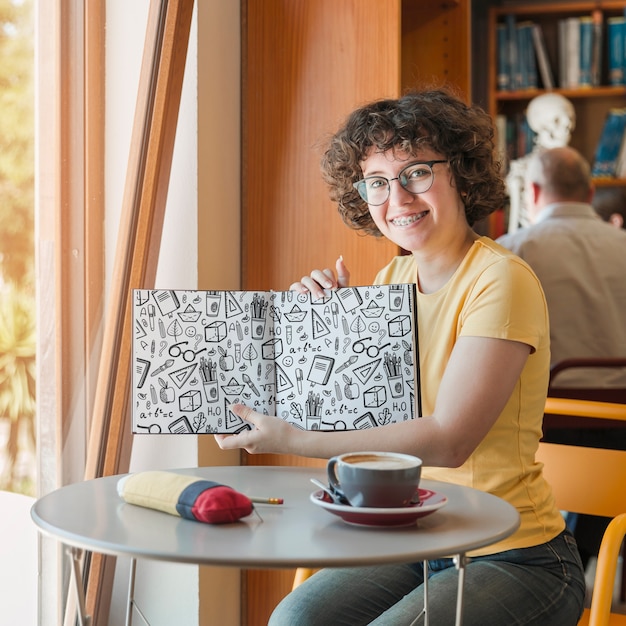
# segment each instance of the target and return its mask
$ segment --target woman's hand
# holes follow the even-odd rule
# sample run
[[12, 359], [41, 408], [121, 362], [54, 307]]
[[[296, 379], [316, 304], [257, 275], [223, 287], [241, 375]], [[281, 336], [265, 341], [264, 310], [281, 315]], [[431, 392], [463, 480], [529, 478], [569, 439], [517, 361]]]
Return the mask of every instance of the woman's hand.
[[324, 290], [332, 290], [343, 287], [349, 286], [350, 273], [345, 265], [342, 255], [336, 260], [336, 278], [334, 273], [331, 269], [317, 270], [313, 270], [309, 276], [305, 276], [298, 282], [293, 283], [290, 287], [290, 291], [295, 291], [303, 294], [310, 293], [313, 301], [317, 300], [325, 296]]
[[252, 426], [252, 430], [244, 430], [237, 434], [231, 435], [217, 435], [213, 436], [222, 450], [238, 449], [244, 449], [249, 453], [297, 453], [293, 450], [295, 437], [303, 433], [289, 423], [277, 417], [262, 414], [242, 404], [236, 404], [229, 407], [231, 411]]

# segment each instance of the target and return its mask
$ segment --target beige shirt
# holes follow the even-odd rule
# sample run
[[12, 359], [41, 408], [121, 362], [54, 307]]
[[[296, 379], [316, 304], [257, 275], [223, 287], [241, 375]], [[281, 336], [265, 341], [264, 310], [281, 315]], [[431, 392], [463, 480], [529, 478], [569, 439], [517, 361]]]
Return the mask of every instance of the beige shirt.
[[[500, 237], [497, 242], [524, 259], [533, 269], [541, 281], [546, 296], [550, 318], [551, 364], [567, 358], [596, 357], [626, 357], [626, 230], [613, 227], [602, 220], [591, 205], [579, 203], [556, 203], [544, 208], [534, 225]], [[626, 384], [626, 376], [617, 372], [589, 369], [562, 373], [557, 379], [560, 386], [609, 386]]]

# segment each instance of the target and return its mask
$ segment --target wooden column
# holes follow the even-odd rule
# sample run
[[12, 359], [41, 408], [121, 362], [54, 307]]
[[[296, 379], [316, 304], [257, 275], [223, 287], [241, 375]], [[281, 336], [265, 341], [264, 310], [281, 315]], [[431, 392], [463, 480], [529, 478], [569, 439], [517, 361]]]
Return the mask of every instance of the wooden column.
[[[342, 254], [351, 271], [353, 284], [370, 284], [376, 274], [397, 252], [397, 247], [387, 241], [360, 236], [343, 224], [321, 178], [319, 162], [326, 137], [336, 130], [347, 114], [357, 106], [373, 99], [400, 95], [400, 0], [248, 0], [244, 2], [243, 61], [243, 168], [242, 261], [244, 289], [288, 289], [292, 282], [315, 268], [333, 267], [337, 257]], [[250, 626], [263, 625], [276, 604], [291, 589], [294, 571], [249, 571], [244, 577], [244, 601], [242, 623]], [[251, 464], [310, 464], [314, 462], [294, 457], [267, 455], [249, 456], [242, 461]]]

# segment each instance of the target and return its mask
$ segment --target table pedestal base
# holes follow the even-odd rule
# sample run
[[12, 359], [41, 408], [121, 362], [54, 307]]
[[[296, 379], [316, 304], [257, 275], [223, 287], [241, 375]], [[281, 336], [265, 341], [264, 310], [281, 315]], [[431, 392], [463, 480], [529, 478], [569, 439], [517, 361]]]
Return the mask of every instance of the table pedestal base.
[[[457, 600], [455, 626], [462, 626], [465, 568], [471, 559], [463, 554], [459, 554], [454, 557], [455, 566], [459, 573], [457, 593]], [[420, 618], [424, 615], [424, 626], [429, 626], [428, 593], [428, 561], [423, 561], [424, 574], [424, 608], [417, 616], [410, 626], [415, 626]]]
[[[85, 593], [81, 569], [82, 556], [84, 551], [78, 548], [72, 547], [67, 549], [67, 553], [70, 559], [71, 575], [70, 587], [73, 591], [75, 596], [78, 626], [91, 626], [92, 623], [91, 616], [86, 615], [85, 598]], [[139, 615], [146, 626], [150, 626], [147, 619], [137, 605], [134, 599], [134, 593], [136, 570], [136, 559], [131, 557], [130, 561], [129, 584], [127, 602], [127, 608], [125, 626], [132, 626], [133, 616], [133, 608]]]
[[126, 626], [132, 626], [133, 616], [133, 609], [138, 613], [144, 623], [148, 626], [150, 626], [148, 620], [139, 608], [134, 599], [134, 588], [136, 572], [136, 558], [130, 558], [129, 586], [127, 604]]
[[[91, 617], [85, 614], [85, 599], [84, 588], [80, 571], [80, 566], [83, 550], [72, 547], [67, 550], [71, 560], [71, 584], [74, 590], [77, 604], [79, 626], [91, 626]], [[455, 626], [462, 626], [462, 617], [464, 601], [464, 588], [465, 568], [471, 559], [464, 554], [459, 554], [454, 557], [455, 566], [459, 573], [457, 593], [457, 600]], [[131, 558], [130, 563], [128, 595], [127, 600], [126, 626], [132, 626], [133, 616], [133, 610], [137, 611], [145, 625], [150, 626], [147, 619], [134, 601], [134, 594], [137, 558]], [[425, 619], [425, 626], [429, 626], [428, 593], [428, 561], [423, 561], [424, 575], [424, 608], [418, 615], [410, 626], [414, 626], [423, 614]]]
[[70, 584], [70, 589], [73, 589], [76, 603], [77, 618], [79, 626], [91, 626], [91, 617], [86, 615], [85, 606], [85, 594], [81, 570], [81, 566], [83, 550], [75, 547], [71, 547], [67, 549], [67, 553], [70, 559], [70, 573], [71, 577]]

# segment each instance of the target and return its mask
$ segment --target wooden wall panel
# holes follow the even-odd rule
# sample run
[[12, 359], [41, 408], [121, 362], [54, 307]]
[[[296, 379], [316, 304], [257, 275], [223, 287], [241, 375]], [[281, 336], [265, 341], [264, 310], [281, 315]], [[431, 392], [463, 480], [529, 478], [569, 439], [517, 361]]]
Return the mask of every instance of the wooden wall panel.
[[[371, 283], [376, 273], [398, 250], [388, 242], [356, 234], [343, 224], [328, 196], [318, 167], [325, 138], [336, 129], [347, 114], [358, 105], [377, 98], [398, 96], [400, 83], [400, 1], [357, 0], [248, 0], [243, 3], [243, 153], [242, 176], [243, 211], [242, 218], [242, 284], [244, 289], [287, 289], [291, 283], [314, 268], [333, 267], [335, 259], [342, 254], [352, 273], [352, 284]], [[293, 571], [249, 571], [244, 578], [243, 625], [264, 625], [275, 605], [291, 588]], [[320, 464], [315, 461], [271, 455], [245, 457], [242, 462], [252, 464]]]
[[328, 266], [342, 253], [351, 269], [356, 283], [367, 283], [395, 251], [390, 244], [359, 236], [343, 225], [328, 197], [318, 168], [323, 141], [356, 105], [380, 97], [397, 96], [399, 88], [399, 2], [381, 2], [374, 0], [248, 0], [244, 36], [243, 87], [244, 91], [243, 208], [243, 284], [245, 289], [286, 289], [295, 280], [315, 267]]

